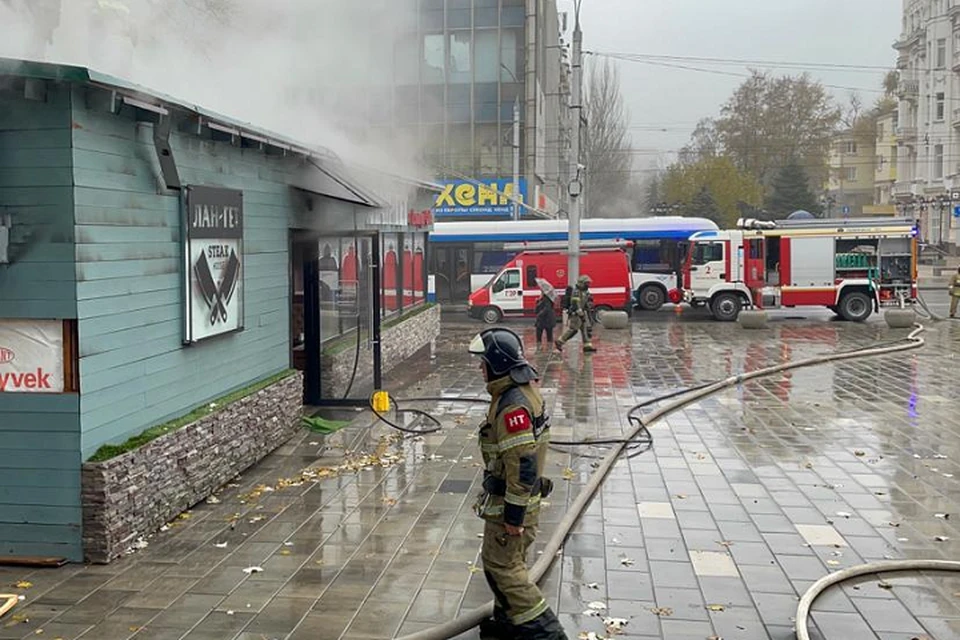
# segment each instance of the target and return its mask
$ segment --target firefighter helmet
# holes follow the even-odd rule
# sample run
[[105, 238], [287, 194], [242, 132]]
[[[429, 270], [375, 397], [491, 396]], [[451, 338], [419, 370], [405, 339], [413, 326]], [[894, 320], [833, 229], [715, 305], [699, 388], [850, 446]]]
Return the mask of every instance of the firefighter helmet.
[[537, 374], [524, 357], [522, 341], [518, 335], [510, 329], [502, 328], [492, 328], [484, 331], [474, 337], [469, 346], [469, 352], [480, 357], [488, 369], [492, 378], [499, 378], [509, 375], [516, 382], [522, 384], [537, 379]]

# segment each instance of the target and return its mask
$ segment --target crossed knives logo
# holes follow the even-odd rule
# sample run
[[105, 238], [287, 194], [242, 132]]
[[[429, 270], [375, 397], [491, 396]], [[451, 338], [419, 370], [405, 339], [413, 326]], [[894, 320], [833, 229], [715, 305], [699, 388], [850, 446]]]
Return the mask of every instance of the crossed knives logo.
[[228, 321], [227, 306], [233, 298], [239, 278], [240, 262], [235, 252], [232, 248], [219, 285], [215, 281], [204, 250], [194, 265], [194, 270], [201, 293], [211, 312], [210, 321], [211, 325]]

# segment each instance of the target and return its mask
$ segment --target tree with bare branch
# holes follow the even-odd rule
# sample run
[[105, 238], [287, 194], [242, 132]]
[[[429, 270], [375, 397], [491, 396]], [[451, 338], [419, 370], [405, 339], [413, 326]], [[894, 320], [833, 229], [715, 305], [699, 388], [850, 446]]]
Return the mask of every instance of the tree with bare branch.
[[[586, 168], [589, 217], [620, 217], [624, 211], [624, 201], [629, 193], [632, 176], [631, 142], [628, 135], [629, 117], [621, 93], [619, 69], [609, 60], [605, 59], [601, 62], [590, 60], [584, 94], [584, 112], [586, 123], [583, 147], [584, 164]], [[635, 202], [637, 216], [642, 208], [640, 202]]]

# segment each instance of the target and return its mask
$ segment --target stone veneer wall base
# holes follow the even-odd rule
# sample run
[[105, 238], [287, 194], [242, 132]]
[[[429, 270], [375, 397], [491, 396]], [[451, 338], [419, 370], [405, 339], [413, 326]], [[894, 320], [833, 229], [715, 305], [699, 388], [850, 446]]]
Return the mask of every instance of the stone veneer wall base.
[[[299, 418], [302, 412], [303, 376], [297, 373], [193, 423], [150, 442], [140, 448], [104, 462], [86, 462], [82, 469], [83, 539], [85, 558], [92, 563], [108, 563], [134, 547], [139, 538], [154, 532], [181, 513], [209, 497], [216, 490], [283, 444], [299, 429]], [[387, 372], [435, 340], [440, 334], [440, 306], [435, 306], [382, 331], [382, 371]], [[354, 363], [354, 350], [349, 350], [323, 359], [323, 383], [340, 395], [348, 384]], [[372, 363], [361, 358], [357, 381], [372, 380]]]

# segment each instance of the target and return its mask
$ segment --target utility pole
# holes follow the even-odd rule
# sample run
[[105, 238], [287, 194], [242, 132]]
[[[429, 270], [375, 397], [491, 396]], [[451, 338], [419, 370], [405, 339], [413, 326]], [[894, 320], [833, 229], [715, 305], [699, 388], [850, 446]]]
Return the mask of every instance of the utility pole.
[[583, 116], [582, 91], [583, 76], [582, 65], [582, 34], [579, 17], [582, 0], [577, 0], [575, 4], [575, 23], [573, 36], [572, 67], [572, 102], [571, 107], [574, 118], [571, 151], [571, 159], [569, 191], [570, 199], [569, 224], [569, 240], [568, 285], [573, 286], [579, 276], [581, 201], [582, 188], [581, 167], [581, 133]]
[[521, 197], [519, 184], [520, 164], [520, 111], [519, 96], [517, 96], [514, 103], [513, 112], [513, 216], [513, 220], [521, 220], [520, 207], [520, 201]]

